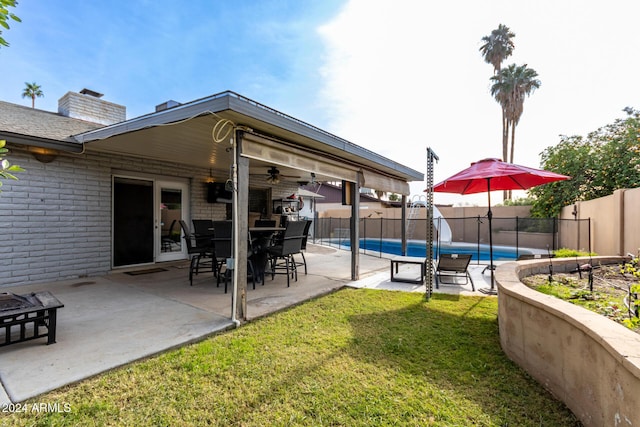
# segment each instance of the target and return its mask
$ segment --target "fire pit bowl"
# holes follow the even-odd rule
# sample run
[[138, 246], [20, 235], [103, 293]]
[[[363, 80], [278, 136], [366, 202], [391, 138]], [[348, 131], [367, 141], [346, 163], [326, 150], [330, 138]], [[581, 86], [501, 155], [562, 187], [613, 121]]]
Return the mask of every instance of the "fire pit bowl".
[[20, 295], [9, 293], [0, 293], [0, 347], [15, 343], [26, 341], [43, 337], [47, 337], [47, 344], [52, 344], [56, 342], [56, 325], [57, 309], [65, 306], [48, 291]]

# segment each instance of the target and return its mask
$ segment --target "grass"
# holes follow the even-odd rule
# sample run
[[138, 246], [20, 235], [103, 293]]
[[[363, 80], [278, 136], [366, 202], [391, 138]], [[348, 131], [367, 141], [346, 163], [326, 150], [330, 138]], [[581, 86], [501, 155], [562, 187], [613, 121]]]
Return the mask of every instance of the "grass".
[[39, 397], [27, 403], [46, 403], [71, 408], [68, 412], [15, 413], [0, 419], [0, 425], [59, 426], [169, 426], [209, 425], [266, 426], [302, 425], [319, 426], [575, 426], [579, 424], [569, 410], [505, 356], [499, 345], [497, 321], [497, 299], [490, 297], [465, 297], [437, 294], [427, 303], [420, 294], [383, 291], [345, 289], [188, 346], [119, 369]]

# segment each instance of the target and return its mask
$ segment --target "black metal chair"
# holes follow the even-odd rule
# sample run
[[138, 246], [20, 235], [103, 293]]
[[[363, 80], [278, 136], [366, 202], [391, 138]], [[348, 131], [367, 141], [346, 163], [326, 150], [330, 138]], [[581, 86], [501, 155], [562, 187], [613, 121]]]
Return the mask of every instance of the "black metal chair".
[[297, 272], [296, 263], [293, 257], [294, 254], [300, 253], [302, 244], [304, 228], [306, 225], [306, 221], [289, 221], [287, 224], [281, 240], [276, 244], [268, 249], [272, 278], [277, 274], [287, 274], [287, 286], [290, 287], [290, 274], [297, 282]]
[[304, 266], [304, 273], [306, 276], [307, 272], [307, 268], [306, 259], [304, 255], [304, 252], [306, 249], [307, 242], [310, 229], [312, 222], [312, 220], [303, 220], [305, 221], [302, 221], [306, 223], [303, 231], [303, 237], [301, 247], [300, 254], [302, 257], [302, 262], [296, 262], [296, 266]]
[[214, 228], [213, 220], [205, 219], [193, 219], [192, 221], [194, 228], [193, 228], [197, 246], [211, 246], [211, 239], [214, 235], [213, 226]]
[[[225, 290], [227, 294], [231, 271], [226, 264], [228, 259], [233, 257], [232, 246], [233, 225], [232, 221], [213, 221], [214, 236], [211, 240], [213, 243], [213, 251], [215, 255], [218, 273], [217, 278], [217, 286], [220, 285], [221, 280], [224, 280]], [[248, 259], [247, 268], [253, 283], [253, 289], [255, 289], [256, 283], [256, 276], [253, 264], [250, 258], [252, 254], [248, 253]], [[224, 271], [221, 270], [224, 265]]]
[[[456, 282], [455, 278], [464, 278], [465, 280], [464, 284], [471, 282], [472, 290], [476, 291], [474, 284], [468, 269], [472, 256], [471, 254], [441, 254], [438, 260], [435, 273], [435, 280], [436, 288], [439, 288], [439, 284], [454, 284], [458, 285], [462, 283]], [[448, 278], [452, 280], [448, 282], [443, 281], [443, 278]]]
[[184, 238], [187, 248], [187, 252], [190, 257], [189, 279], [191, 287], [193, 283], [193, 274], [197, 275], [200, 271], [201, 263], [206, 266], [206, 265], [210, 264], [215, 275], [216, 267], [214, 260], [214, 256], [211, 244], [203, 246], [197, 246], [195, 237], [184, 220], [180, 220], [179, 223], [182, 229]]

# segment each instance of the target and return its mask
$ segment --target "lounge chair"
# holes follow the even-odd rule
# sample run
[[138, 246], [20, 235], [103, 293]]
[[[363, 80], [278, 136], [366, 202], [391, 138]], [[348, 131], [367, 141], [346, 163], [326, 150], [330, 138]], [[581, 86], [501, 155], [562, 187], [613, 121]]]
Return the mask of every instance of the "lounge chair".
[[[439, 283], [446, 284], [463, 285], [471, 282], [472, 290], [475, 291], [475, 287], [468, 268], [472, 255], [470, 254], [441, 254], [436, 267], [435, 278], [436, 288], [439, 288]], [[457, 277], [466, 279], [464, 283], [459, 283], [454, 279]], [[449, 282], [443, 280], [443, 278], [452, 278]]]

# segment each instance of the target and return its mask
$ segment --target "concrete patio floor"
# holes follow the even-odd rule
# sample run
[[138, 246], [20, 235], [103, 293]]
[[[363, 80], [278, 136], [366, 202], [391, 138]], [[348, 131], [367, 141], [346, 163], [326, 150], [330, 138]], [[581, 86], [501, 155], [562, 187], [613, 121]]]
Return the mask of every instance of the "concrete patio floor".
[[[164, 271], [138, 275], [116, 272], [105, 276], [85, 278], [0, 289], [18, 294], [48, 290], [65, 305], [58, 312], [57, 344], [45, 345], [45, 338], [0, 347], [0, 404], [16, 403], [146, 357], [199, 340], [235, 326], [231, 319], [231, 292], [225, 294], [223, 285], [217, 288], [211, 272], [195, 276], [193, 286], [189, 286], [187, 262], [177, 262], [146, 267], [162, 267]], [[247, 320], [250, 321], [333, 291], [345, 286], [414, 292], [425, 292], [425, 286], [391, 281], [389, 259], [366, 255], [360, 256], [360, 281], [350, 281], [351, 264], [349, 251], [309, 244], [306, 253], [308, 276], [300, 268], [298, 280], [287, 289], [285, 276], [276, 276], [274, 281], [268, 275], [264, 284], [247, 290]], [[436, 292], [485, 296], [477, 290], [490, 287], [490, 273], [482, 274], [485, 265], [472, 264], [469, 269], [477, 291], [472, 292], [470, 284], [441, 286]], [[399, 273], [410, 274], [416, 266], [403, 266]]]

